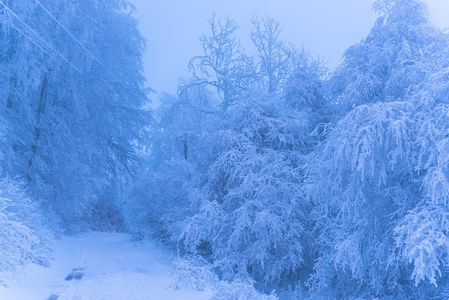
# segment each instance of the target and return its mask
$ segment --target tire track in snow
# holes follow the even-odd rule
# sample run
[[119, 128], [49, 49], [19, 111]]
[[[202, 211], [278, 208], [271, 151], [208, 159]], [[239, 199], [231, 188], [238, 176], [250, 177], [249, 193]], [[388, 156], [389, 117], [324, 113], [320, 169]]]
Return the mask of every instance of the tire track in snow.
[[[66, 281], [61, 290], [60, 293], [51, 295], [47, 300], [70, 300], [76, 299], [79, 287], [81, 283], [81, 280], [84, 276], [87, 265], [87, 261], [88, 253], [92, 251], [85, 246], [83, 246], [81, 257], [78, 259], [80, 263], [78, 264], [79, 266], [72, 269], [72, 271], [64, 278], [60, 279]], [[53, 296], [58, 296], [56, 298]]]
[[[167, 299], [180, 300], [195, 299], [193, 300], [210, 299], [211, 293], [186, 290], [174, 290], [169, 287], [172, 281], [171, 272], [171, 253], [148, 241], [135, 243], [130, 241], [130, 236], [125, 234], [92, 232], [83, 234], [79, 237], [64, 237], [57, 242], [54, 260], [51, 267], [47, 268], [31, 264], [26, 267], [24, 272], [15, 278], [8, 287], [0, 287], [0, 300], [32, 300], [36, 299], [59, 300], [141, 300], [147, 299], [162, 300]], [[79, 280], [75, 279], [76, 273], [80, 268], [84, 268], [84, 276]], [[65, 278], [74, 271], [73, 279], [65, 281]]]

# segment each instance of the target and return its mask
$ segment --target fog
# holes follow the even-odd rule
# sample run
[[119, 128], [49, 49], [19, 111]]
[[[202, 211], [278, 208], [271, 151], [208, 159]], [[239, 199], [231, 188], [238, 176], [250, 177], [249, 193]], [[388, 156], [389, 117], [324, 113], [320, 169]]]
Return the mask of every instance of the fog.
[[[449, 28], [449, 0], [428, 0], [430, 11], [418, 0], [134, 0], [138, 10], [130, 12], [127, 0], [0, 0], [0, 299], [256, 299], [265, 300], [324, 299], [449, 299], [449, 55], [449, 33], [436, 28]], [[241, 27], [237, 33], [235, 23], [214, 21], [212, 37], [208, 21], [215, 11], [218, 18], [231, 16]], [[281, 38], [312, 53], [295, 52], [279, 38], [278, 21], [284, 26]], [[372, 1], [381, 4], [380, 21], [371, 9]], [[141, 32], [149, 43], [144, 58]], [[253, 31], [251, 21], [255, 13], [259, 18]], [[185, 78], [179, 92], [175, 95], [180, 78]], [[246, 50], [235, 44], [235, 33]], [[194, 78], [186, 70], [190, 59]], [[146, 85], [157, 91], [148, 97]], [[252, 30], [255, 47], [248, 37]]]
[[[208, 20], [214, 11], [220, 17], [230, 16], [240, 25], [239, 35], [245, 48], [251, 54], [252, 46], [248, 36], [251, 30], [250, 20], [254, 13], [261, 17], [269, 16], [279, 21], [283, 26], [284, 38], [298, 47], [303, 46], [313, 54], [319, 57], [331, 69], [336, 67], [339, 63], [343, 53], [351, 45], [358, 42], [366, 36], [376, 20], [376, 13], [372, 11], [372, 1], [348, 0], [317, 0], [313, 1], [297, 0], [225, 0], [131, 0], [136, 7], [139, 20], [139, 26], [144, 36], [147, 40], [147, 48], [144, 58], [145, 73], [148, 81], [148, 85], [157, 92], [165, 91], [175, 93], [180, 79], [188, 76], [187, 69], [187, 63], [193, 56], [201, 54], [202, 50], [199, 38], [204, 34], [209, 34]], [[429, 7], [431, 20], [439, 27], [449, 27], [449, 0], [426, 0]]]

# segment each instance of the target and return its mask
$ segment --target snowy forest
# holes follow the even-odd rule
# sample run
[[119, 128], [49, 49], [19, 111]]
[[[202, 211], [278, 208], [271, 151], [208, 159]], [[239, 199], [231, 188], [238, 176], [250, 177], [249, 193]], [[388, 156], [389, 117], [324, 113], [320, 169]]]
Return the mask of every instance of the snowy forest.
[[[313, 53], [282, 39], [282, 24], [269, 17], [253, 15], [250, 39], [257, 51], [250, 56], [237, 37], [239, 26], [232, 18], [210, 17], [210, 31], [198, 40], [204, 51], [186, 62], [191, 76], [179, 82], [177, 94], [162, 93], [157, 107], [152, 106], [141, 61], [146, 42], [138, 28], [133, 5], [123, 0], [0, 0], [0, 286], [9, 289], [8, 278], [18, 278], [25, 267], [31, 264], [52, 268], [58, 241], [92, 232], [126, 233], [135, 244], [150, 241], [173, 257], [172, 290], [208, 291], [210, 299], [449, 299], [449, 33], [430, 23], [427, 6], [419, 0], [376, 0], [373, 7], [379, 18], [363, 40], [347, 49], [338, 67], [332, 71]], [[201, 299], [187, 294], [178, 299]], [[66, 299], [115, 299], [74, 297]], [[85, 278], [92, 277], [86, 264]], [[116, 299], [147, 299], [122, 296]], [[142, 279], [142, 286], [153, 284]]]

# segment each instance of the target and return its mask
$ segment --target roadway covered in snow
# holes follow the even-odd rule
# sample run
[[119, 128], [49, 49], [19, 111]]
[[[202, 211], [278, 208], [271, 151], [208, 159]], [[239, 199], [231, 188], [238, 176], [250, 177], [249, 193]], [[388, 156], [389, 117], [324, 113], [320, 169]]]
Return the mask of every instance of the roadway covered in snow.
[[211, 293], [186, 290], [175, 290], [169, 287], [173, 281], [170, 264], [173, 258], [163, 249], [147, 242], [143, 243], [130, 242], [129, 235], [113, 233], [89, 233], [74, 237], [65, 237], [58, 241], [56, 247], [55, 258], [50, 267], [46, 268], [32, 264], [28, 265], [13, 278], [6, 282], [7, 287], [0, 287], [0, 299], [17, 300], [64, 300], [102, 300], [126, 299], [130, 300], [157, 299], [207, 299], [211, 297]]

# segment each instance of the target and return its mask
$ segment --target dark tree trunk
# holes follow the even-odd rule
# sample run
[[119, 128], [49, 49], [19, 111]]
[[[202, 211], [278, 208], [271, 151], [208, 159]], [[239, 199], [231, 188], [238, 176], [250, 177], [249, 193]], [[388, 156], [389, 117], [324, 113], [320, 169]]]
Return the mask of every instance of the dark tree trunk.
[[34, 158], [36, 154], [37, 150], [37, 148], [41, 133], [41, 128], [40, 128], [42, 116], [45, 112], [46, 105], [47, 100], [48, 82], [48, 76], [47, 72], [44, 76], [44, 79], [42, 84], [41, 89], [38, 107], [35, 126], [34, 135], [34, 139], [33, 144], [31, 148], [31, 156], [29, 162], [29, 167], [32, 167]]

